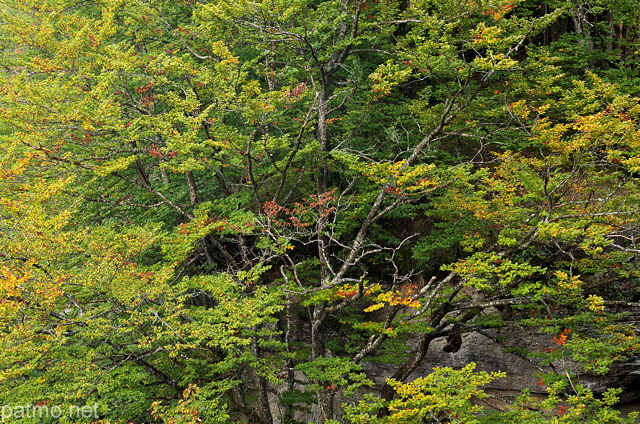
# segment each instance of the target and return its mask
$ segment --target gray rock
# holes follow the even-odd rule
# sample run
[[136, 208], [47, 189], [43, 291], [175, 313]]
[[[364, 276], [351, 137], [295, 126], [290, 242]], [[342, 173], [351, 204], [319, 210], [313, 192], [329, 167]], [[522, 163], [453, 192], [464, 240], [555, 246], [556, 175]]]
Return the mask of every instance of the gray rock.
[[577, 376], [574, 383], [581, 383], [596, 393], [601, 393], [611, 387], [622, 388], [621, 402], [640, 402], [640, 357], [634, 356], [623, 362], [615, 363], [607, 374], [600, 375], [583, 371], [579, 364], [568, 360], [554, 362], [551, 366], [540, 366], [539, 361], [522, 354], [512, 353], [510, 349], [537, 351], [558, 347], [551, 339], [551, 335], [538, 332], [528, 327], [515, 326], [498, 330], [487, 330], [482, 333], [471, 333], [462, 335], [462, 343], [458, 352], [448, 353], [442, 350], [447, 340], [443, 337], [433, 341], [427, 354], [418, 368], [410, 376], [408, 381], [428, 374], [437, 366], [458, 369], [472, 362], [476, 363], [478, 371], [505, 371], [508, 377], [497, 379], [487, 385], [486, 389], [510, 391], [520, 391], [527, 388], [533, 393], [546, 394], [545, 387], [538, 384], [538, 378], [533, 375], [553, 371], [563, 373], [568, 371]]

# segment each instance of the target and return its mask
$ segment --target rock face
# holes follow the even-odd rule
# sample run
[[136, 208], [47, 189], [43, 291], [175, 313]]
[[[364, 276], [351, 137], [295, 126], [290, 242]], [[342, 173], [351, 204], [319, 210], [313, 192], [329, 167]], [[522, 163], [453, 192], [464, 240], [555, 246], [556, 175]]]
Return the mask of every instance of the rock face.
[[[456, 339], [451, 350], [451, 340], [446, 352], [447, 338], [443, 337], [435, 340], [431, 344], [427, 354], [418, 368], [409, 376], [408, 381], [431, 373], [433, 368], [437, 366], [459, 369], [471, 362], [477, 363], [477, 371], [503, 371], [507, 373], [507, 377], [494, 380], [483, 388], [493, 396], [485, 406], [501, 409], [501, 399], [509, 402], [518, 393], [527, 387], [532, 394], [547, 395], [545, 387], [537, 384], [539, 379], [533, 374], [553, 371], [560, 372], [569, 371], [577, 375], [573, 383], [581, 383], [596, 393], [601, 393], [610, 388], [622, 388], [621, 403], [633, 403], [636, 409], [640, 403], [640, 357], [631, 357], [627, 361], [614, 364], [608, 374], [602, 375], [582, 372], [578, 364], [568, 361], [558, 361], [550, 366], [540, 366], [536, 360], [507, 351], [510, 347], [531, 351], [541, 351], [545, 348], [550, 349], [557, 346], [552, 340], [552, 335], [536, 332], [531, 327], [513, 326], [495, 330], [486, 330], [481, 333], [471, 333], [462, 335], [460, 345]], [[368, 375], [376, 382], [378, 390], [384, 383], [386, 378], [393, 374], [397, 366], [376, 362], [363, 362]], [[301, 422], [317, 421], [320, 414], [317, 403], [297, 404], [292, 417]], [[279, 402], [286, 387], [283, 385], [271, 387], [270, 400], [271, 413], [276, 424], [282, 422], [277, 418], [284, 413], [284, 406]], [[333, 401], [337, 419], [341, 414], [341, 404], [345, 402], [354, 402], [353, 398], [344, 398], [341, 394], [337, 394]], [[306, 377], [300, 371], [295, 371], [295, 381], [307, 382]], [[362, 393], [371, 391], [363, 389]]]
[[407, 380], [411, 380], [430, 373], [435, 366], [460, 368], [471, 362], [477, 363], [477, 370], [488, 371], [503, 371], [507, 373], [507, 377], [495, 380], [486, 387], [488, 389], [510, 391], [520, 391], [527, 388], [533, 393], [546, 393], [545, 388], [537, 384], [538, 380], [533, 373], [553, 371], [560, 372], [569, 371], [578, 375], [578, 381], [596, 393], [601, 393], [611, 387], [624, 389], [619, 399], [624, 403], [640, 401], [640, 357], [631, 357], [627, 361], [614, 364], [608, 374], [602, 375], [583, 372], [577, 364], [570, 361], [559, 361], [550, 366], [542, 367], [533, 359], [505, 351], [505, 348], [517, 348], [538, 351], [555, 346], [548, 334], [535, 333], [530, 327], [514, 327], [497, 330], [486, 330], [483, 334], [475, 333], [463, 335], [459, 351], [448, 353], [443, 350], [447, 341], [443, 338], [434, 340], [421, 364]]

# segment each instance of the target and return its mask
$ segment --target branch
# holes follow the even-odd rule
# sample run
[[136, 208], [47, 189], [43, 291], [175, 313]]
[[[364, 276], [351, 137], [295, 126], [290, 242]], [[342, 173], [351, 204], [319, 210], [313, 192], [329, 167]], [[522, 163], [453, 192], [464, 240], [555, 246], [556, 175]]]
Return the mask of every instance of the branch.
[[477, 308], [481, 309], [485, 309], [498, 306], [517, 305], [529, 303], [534, 301], [529, 297], [521, 297], [517, 298], [509, 298], [487, 301], [478, 301], [462, 302], [450, 303], [450, 310], [465, 310]]

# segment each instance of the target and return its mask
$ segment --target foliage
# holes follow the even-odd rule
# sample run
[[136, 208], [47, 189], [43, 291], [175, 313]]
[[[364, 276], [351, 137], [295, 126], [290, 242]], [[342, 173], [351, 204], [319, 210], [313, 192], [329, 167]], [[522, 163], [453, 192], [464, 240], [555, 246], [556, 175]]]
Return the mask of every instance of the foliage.
[[[611, 408], [618, 393], [611, 389], [600, 398], [572, 380], [583, 372], [605, 373], [615, 363], [638, 353], [634, 326], [625, 323], [630, 308], [637, 307], [640, 141], [636, 65], [639, 49], [638, 2], [499, 0], [486, 1], [310, 0], [295, 1], [7, 0], [0, 5], [0, 344], [0, 385], [6, 405], [97, 405], [98, 422], [335, 422], [341, 418], [355, 423], [448, 422], [624, 422]], [[408, 381], [436, 339], [461, 340], [459, 335], [519, 323], [548, 336], [549, 346], [524, 354], [543, 367], [565, 361], [573, 373], [544, 375], [545, 400], [538, 401], [526, 393], [502, 413], [481, 408], [476, 401], [487, 395], [481, 387], [504, 374], [440, 367], [428, 375]], [[376, 370], [384, 370], [386, 382], [376, 385]]]

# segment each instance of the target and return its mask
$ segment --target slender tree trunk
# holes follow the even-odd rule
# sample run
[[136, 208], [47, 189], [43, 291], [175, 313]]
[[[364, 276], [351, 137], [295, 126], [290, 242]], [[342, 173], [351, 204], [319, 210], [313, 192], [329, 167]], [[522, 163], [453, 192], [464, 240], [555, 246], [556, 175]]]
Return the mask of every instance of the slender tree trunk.
[[140, 160], [136, 160], [135, 163], [135, 168], [139, 178], [142, 184], [145, 188], [151, 188], [150, 182], [142, 164]]
[[258, 376], [258, 413], [261, 418], [262, 423], [267, 424], [273, 424], [273, 418], [271, 413], [269, 400], [268, 395], [268, 391], [267, 382], [264, 377]]
[[327, 167], [326, 156], [330, 149], [330, 148], [327, 136], [327, 121], [329, 97], [329, 84], [328, 77], [323, 73], [320, 84], [321, 84], [320, 91], [321, 89], [317, 118], [317, 139], [320, 145], [321, 161], [319, 165], [318, 172], [317, 194], [319, 195], [327, 191], [328, 182], [327, 179], [328, 172]]
[[[328, 176], [327, 155], [330, 149], [327, 137], [327, 120], [329, 96], [328, 91], [328, 78], [323, 74], [321, 84], [321, 94], [318, 108], [317, 129], [317, 138], [320, 145], [321, 158], [317, 174], [317, 195], [320, 196], [328, 190]], [[327, 248], [328, 244], [328, 239], [325, 233], [327, 229], [327, 216], [324, 212], [325, 206], [321, 203], [318, 207], [319, 218], [317, 226], [318, 242], [318, 256], [320, 260], [320, 285], [326, 284], [330, 277]], [[312, 342], [312, 359], [316, 359], [325, 355], [326, 351], [324, 341], [323, 326], [326, 316], [326, 304], [324, 303], [314, 305], [312, 315]], [[320, 410], [319, 424], [333, 418], [333, 394], [324, 389], [318, 392], [318, 403]]]
[[586, 43], [588, 52], [592, 52], [594, 48], [592, 36], [591, 35], [590, 24], [587, 19], [587, 10], [584, 5], [580, 4], [576, 9], [574, 9], [572, 17], [576, 33], [584, 37], [579, 41], [582, 44]]
[[196, 204], [197, 202], [197, 188], [194, 176], [192, 171], [188, 171], [190, 172], [187, 172], [187, 177], [189, 188], [190, 201], [192, 206]]
[[166, 185], [170, 184], [170, 181], [169, 176], [165, 168], [160, 167], [160, 172], [162, 181], [164, 185]]
[[[256, 373], [257, 393], [256, 392], [257, 400], [257, 414], [260, 418], [261, 424], [273, 424], [273, 417], [271, 413], [270, 405], [268, 395], [268, 388], [266, 379]], [[258, 338], [253, 338], [253, 346], [254, 354], [259, 358], [262, 354], [261, 348], [258, 345]]]

